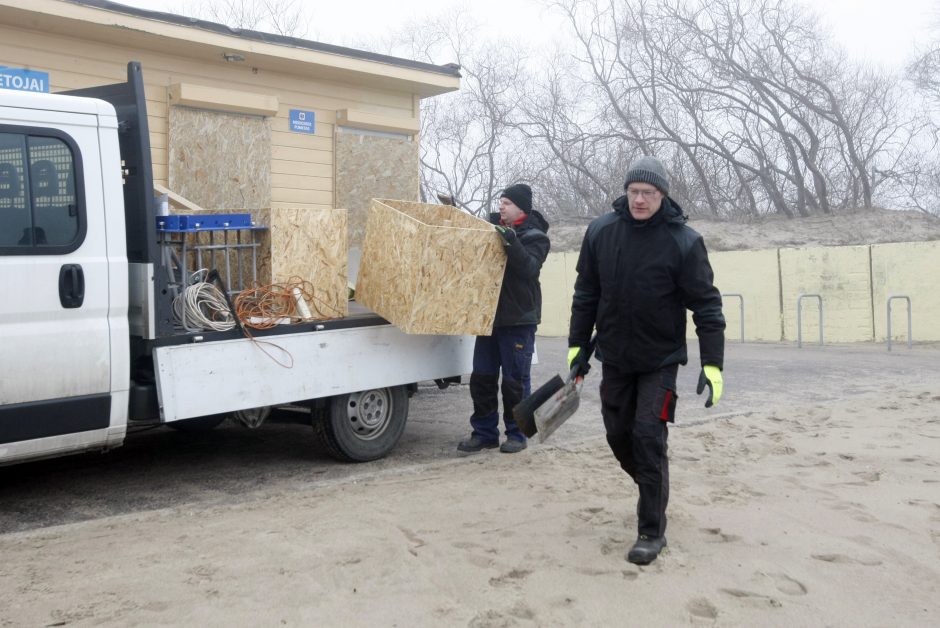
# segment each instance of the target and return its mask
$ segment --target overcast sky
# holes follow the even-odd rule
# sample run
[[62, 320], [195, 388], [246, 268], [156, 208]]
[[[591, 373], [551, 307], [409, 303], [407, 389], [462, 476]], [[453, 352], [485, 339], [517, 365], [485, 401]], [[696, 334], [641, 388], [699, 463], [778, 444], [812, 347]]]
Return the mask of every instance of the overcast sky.
[[[407, 21], [432, 12], [436, 14], [453, 5], [465, 6], [509, 45], [525, 42], [550, 41], [557, 31], [556, 23], [545, 15], [538, 0], [352, 0], [338, 1], [302, 0], [309, 19], [307, 38], [324, 42], [348, 45], [378, 37]], [[830, 26], [835, 37], [855, 58], [892, 67], [900, 66], [918, 44], [925, 45], [931, 25], [940, 34], [940, 0], [801, 0], [803, 4], [819, 12]], [[123, 4], [161, 10], [171, 10], [194, 0], [125, 0]], [[453, 60], [442, 59], [435, 62], [445, 63]]]

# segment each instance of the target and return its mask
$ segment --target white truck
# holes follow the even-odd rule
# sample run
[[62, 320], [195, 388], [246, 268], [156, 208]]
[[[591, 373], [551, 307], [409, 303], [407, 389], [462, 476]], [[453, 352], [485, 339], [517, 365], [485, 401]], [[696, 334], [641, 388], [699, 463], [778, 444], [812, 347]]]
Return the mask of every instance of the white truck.
[[120, 446], [131, 428], [163, 424], [183, 428], [210, 428], [229, 416], [252, 428], [260, 425], [274, 408], [285, 406], [295, 412], [280, 412], [312, 425], [315, 443], [340, 460], [367, 461], [387, 455], [402, 434], [416, 383], [433, 380], [443, 387], [471, 370], [473, 337], [408, 335], [354, 302], [346, 318], [251, 331], [256, 338], [271, 341], [293, 357], [290, 369], [271, 359], [240, 331], [184, 331], [173, 320], [164, 263], [156, 233], [150, 145], [140, 64], [128, 64], [128, 82], [58, 94], [0, 91], [0, 353], [0, 464]]

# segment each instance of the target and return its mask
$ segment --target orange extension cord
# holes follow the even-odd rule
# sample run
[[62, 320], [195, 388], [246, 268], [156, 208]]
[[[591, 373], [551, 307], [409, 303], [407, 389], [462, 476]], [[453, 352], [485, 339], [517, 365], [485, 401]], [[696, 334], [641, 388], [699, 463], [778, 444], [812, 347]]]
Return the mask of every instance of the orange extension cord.
[[322, 309], [331, 310], [339, 317], [342, 313], [315, 295], [313, 286], [309, 281], [296, 277], [292, 277], [285, 283], [259, 285], [248, 288], [236, 295], [234, 303], [237, 317], [243, 326], [258, 329], [268, 329], [283, 323], [286, 318], [293, 324], [315, 320], [325, 320], [331, 317], [324, 317], [304, 319], [298, 311], [294, 290], [298, 290], [302, 298], [308, 303], [317, 303]]

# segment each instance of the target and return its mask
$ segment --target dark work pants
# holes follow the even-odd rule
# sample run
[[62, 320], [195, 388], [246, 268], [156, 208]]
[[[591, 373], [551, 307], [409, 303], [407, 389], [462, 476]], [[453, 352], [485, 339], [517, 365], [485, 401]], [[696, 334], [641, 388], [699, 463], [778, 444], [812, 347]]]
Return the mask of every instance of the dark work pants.
[[494, 328], [492, 336], [477, 336], [474, 349], [473, 370], [470, 380], [470, 390], [474, 410], [470, 420], [474, 435], [488, 442], [499, 441], [499, 425], [498, 400], [500, 389], [499, 378], [502, 373], [501, 386], [505, 432], [510, 439], [526, 440], [512, 416], [512, 409], [524, 398], [530, 394], [530, 373], [534, 346], [535, 324]]
[[676, 378], [678, 365], [673, 365], [648, 373], [627, 373], [605, 363], [600, 388], [602, 411], [608, 444], [621, 466], [637, 484], [639, 493], [637, 512], [639, 534], [657, 537], [664, 535], [666, 527], [666, 509], [669, 493], [668, 458], [667, 453], [668, 423], [674, 419], [676, 396]]

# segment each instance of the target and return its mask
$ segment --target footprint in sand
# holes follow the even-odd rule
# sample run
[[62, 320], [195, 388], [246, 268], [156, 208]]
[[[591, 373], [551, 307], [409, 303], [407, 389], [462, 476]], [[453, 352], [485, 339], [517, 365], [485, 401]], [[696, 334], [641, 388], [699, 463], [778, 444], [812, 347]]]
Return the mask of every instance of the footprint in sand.
[[596, 525], [602, 524], [613, 523], [615, 520], [613, 516], [602, 507], [587, 507], [568, 513], [568, 516]]
[[717, 608], [706, 598], [695, 598], [686, 603], [686, 608], [693, 617], [707, 619], [717, 619], [719, 613]]
[[523, 580], [532, 573], [530, 570], [514, 569], [500, 576], [491, 578], [488, 583], [492, 586], [503, 586]]
[[753, 602], [757, 602], [762, 604], [766, 604], [774, 608], [778, 608], [782, 606], [782, 603], [774, 598], [761, 594], [755, 592], [738, 589], [724, 588], [720, 588], [719, 591], [735, 598]]
[[939, 548], [940, 548], [940, 531], [931, 531], [931, 538], [935, 545]]
[[601, 554], [605, 556], [622, 551], [622, 548], [627, 544], [628, 540], [627, 538], [615, 537], [609, 537], [600, 545]]
[[495, 554], [497, 550], [489, 549], [483, 549], [480, 545], [470, 542], [454, 542], [451, 546], [464, 552], [466, 560], [473, 565], [482, 568], [490, 568], [494, 563], [494, 558], [485, 554]]
[[724, 533], [722, 532], [720, 528], [700, 528], [700, 531], [706, 533], [706, 542], [717, 543], [735, 542], [741, 540], [740, 536]]
[[856, 476], [867, 482], [878, 482], [881, 478], [881, 471], [860, 471], [859, 472], [855, 472], [852, 474]]
[[763, 575], [772, 579], [777, 590], [785, 594], [793, 596], [799, 596], [806, 595], [808, 590], [802, 583], [782, 573], [768, 573]]
[[878, 566], [882, 564], [881, 560], [873, 558], [855, 558], [842, 554], [833, 553], [831, 554], [815, 554], [811, 555], [812, 559], [835, 564], [859, 564], [865, 566]]

